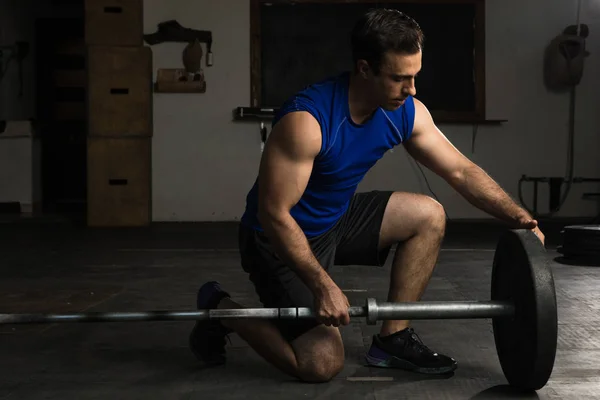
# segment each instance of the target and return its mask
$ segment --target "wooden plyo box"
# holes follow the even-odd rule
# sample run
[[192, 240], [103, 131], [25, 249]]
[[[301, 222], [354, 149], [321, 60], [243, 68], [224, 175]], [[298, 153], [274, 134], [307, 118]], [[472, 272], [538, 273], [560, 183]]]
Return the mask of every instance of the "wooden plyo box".
[[143, 43], [143, 0], [85, 0], [85, 41], [87, 45], [133, 46], [141, 46]]
[[152, 112], [153, 102], [152, 79], [152, 53], [150, 48], [145, 46], [137, 47], [90, 46], [87, 53], [88, 75], [87, 84], [88, 136], [120, 137], [125, 136], [152, 136]]
[[108, 138], [88, 137], [87, 173], [88, 179], [88, 200], [87, 221], [89, 227], [136, 227], [149, 225], [151, 221], [151, 142], [152, 138]]

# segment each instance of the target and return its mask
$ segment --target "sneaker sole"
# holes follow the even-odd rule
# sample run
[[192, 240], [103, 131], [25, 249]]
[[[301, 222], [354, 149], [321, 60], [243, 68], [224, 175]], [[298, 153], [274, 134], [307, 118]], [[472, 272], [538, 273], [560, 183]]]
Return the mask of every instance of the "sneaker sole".
[[367, 364], [374, 367], [385, 368], [401, 369], [426, 374], [446, 374], [452, 372], [458, 367], [455, 363], [453, 366], [434, 368], [420, 367], [408, 361], [392, 356], [386, 359], [380, 359], [367, 355], [366, 358]]

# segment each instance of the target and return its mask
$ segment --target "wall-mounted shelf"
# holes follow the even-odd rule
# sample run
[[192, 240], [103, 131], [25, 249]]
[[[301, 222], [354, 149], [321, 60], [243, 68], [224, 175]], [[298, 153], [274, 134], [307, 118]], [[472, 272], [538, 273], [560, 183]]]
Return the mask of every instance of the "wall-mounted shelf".
[[158, 93], [206, 93], [206, 83], [203, 74], [189, 74], [183, 69], [158, 69], [156, 81], [154, 85], [154, 91]]

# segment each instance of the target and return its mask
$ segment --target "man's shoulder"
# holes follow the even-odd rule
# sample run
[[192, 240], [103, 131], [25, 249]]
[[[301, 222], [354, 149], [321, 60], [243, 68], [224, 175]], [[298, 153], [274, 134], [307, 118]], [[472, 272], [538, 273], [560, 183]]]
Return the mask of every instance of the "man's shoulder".
[[324, 79], [308, 85], [291, 96], [284, 102], [277, 112], [273, 121], [273, 124], [277, 123], [283, 117], [291, 112], [300, 111], [304, 111], [309, 113], [320, 123], [322, 130], [327, 130], [330, 124], [336, 117], [339, 103], [343, 101], [344, 87], [347, 77], [347, 73], [342, 73]]
[[299, 90], [286, 100], [282, 108], [283, 108], [288, 104], [296, 102], [309, 102], [318, 107], [325, 108], [330, 105], [335, 101], [336, 97], [342, 94], [345, 85], [348, 79], [347, 73], [343, 73], [336, 75], [327, 77], [319, 81], [310, 84]]
[[344, 72], [342, 73], [326, 77], [318, 81], [311, 83], [295, 93], [295, 94], [292, 98], [296, 96], [305, 96], [319, 98], [329, 98], [342, 89], [344, 85], [346, 85], [349, 79], [349, 72]]

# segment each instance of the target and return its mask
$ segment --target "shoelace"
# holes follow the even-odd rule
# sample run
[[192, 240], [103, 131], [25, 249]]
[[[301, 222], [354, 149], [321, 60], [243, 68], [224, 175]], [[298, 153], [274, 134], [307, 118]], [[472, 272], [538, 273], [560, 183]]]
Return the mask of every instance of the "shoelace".
[[407, 336], [411, 340], [404, 340], [404, 346], [410, 347], [414, 349], [420, 353], [427, 352], [435, 355], [435, 353], [423, 343], [421, 339], [418, 335], [413, 328], [407, 328]]

